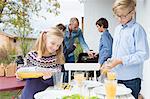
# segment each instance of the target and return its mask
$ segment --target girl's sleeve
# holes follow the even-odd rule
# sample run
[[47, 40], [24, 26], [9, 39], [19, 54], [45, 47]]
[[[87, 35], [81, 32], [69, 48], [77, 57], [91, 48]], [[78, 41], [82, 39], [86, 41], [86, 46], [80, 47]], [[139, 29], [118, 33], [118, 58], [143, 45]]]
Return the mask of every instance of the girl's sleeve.
[[49, 85], [49, 86], [53, 86], [53, 77], [50, 78], [45, 80], [42, 78], [40, 78], [42, 82]]
[[[51, 78], [44, 80], [42, 77], [41, 80], [42, 82], [48, 84], [49, 86], [53, 86], [53, 75]], [[56, 72], [61, 72], [63, 67], [62, 66], [64, 65], [59, 64], [58, 63], [54, 69], [57, 70], [54, 72], [58, 73]]]

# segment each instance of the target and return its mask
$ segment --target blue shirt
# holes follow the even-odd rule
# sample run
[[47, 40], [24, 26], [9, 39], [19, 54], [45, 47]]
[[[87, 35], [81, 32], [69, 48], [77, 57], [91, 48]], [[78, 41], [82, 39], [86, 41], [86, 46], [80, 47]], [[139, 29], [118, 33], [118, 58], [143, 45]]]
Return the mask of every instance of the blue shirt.
[[[76, 38], [78, 38], [80, 44], [84, 51], [87, 51], [85, 52], [89, 51], [89, 48], [84, 39], [83, 34], [80, 28], [79, 27], [77, 31], [72, 31], [70, 36], [70, 32], [67, 24], [65, 33], [64, 38], [64, 43], [67, 49], [69, 48], [69, 46], [73, 45], [75, 41]], [[73, 52], [68, 55], [70, 56], [74, 55], [73, 54]], [[66, 50], [65, 48], [64, 51]]]
[[99, 46], [99, 60], [98, 60], [101, 65], [109, 58], [111, 58], [112, 52], [112, 47], [113, 39], [108, 30], [105, 30], [101, 36]]
[[132, 20], [125, 25], [118, 25], [115, 30], [113, 46], [113, 50], [112, 57], [113, 58], [121, 59], [123, 63], [123, 64], [118, 65], [113, 69], [116, 73], [117, 75], [117, 79], [120, 80], [130, 80], [136, 78], [141, 78], [141, 80], [143, 76], [142, 74], [143, 68], [143, 64], [146, 59], [148, 59], [149, 55], [149, 49], [148, 45], [147, 36], [142, 26], [135, 22], [135, 20]]

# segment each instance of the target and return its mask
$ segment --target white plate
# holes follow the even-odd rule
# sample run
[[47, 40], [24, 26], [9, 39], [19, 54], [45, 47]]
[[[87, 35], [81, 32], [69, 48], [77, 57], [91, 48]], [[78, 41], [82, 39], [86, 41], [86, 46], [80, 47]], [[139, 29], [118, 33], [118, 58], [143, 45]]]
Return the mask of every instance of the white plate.
[[34, 96], [35, 99], [60, 99], [64, 96], [70, 95], [70, 91], [68, 90], [44, 90], [46, 91], [36, 93]]
[[99, 82], [95, 81], [85, 80], [87, 81], [84, 81], [85, 86], [89, 88], [95, 88], [93, 87], [103, 86], [103, 84]]
[[[116, 95], [118, 96], [127, 95], [131, 93], [133, 91], [131, 89], [126, 87], [123, 85], [119, 85], [118, 84], [117, 89]], [[105, 89], [104, 86], [102, 86], [94, 88], [94, 92], [97, 94], [106, 95]]]

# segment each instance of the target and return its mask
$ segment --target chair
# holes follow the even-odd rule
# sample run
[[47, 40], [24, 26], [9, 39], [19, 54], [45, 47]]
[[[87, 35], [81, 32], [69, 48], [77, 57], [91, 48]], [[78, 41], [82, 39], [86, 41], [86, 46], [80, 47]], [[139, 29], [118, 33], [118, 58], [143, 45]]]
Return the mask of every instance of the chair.
[[64, 64], [65, 70], [68, 70], [69, 71], [69, 75], [68, 78], [70, 83], [71, 79], [71, 71], [86, 71], [84, 72], [89, 71], [94, 71], [94, 80], [96, 80], [96, 71], [100, 70], [99, 69], [99, 64], [97, 63], [66, 63]]
[[[91, 58], [90, 59], [88, 53], [80, 53], [78, 57], [77, 63], [98, 63], [99, 54], [94, 55], [97, 57]], [[86, 75], [88, 75], [89, 80], [91, 77], [91, 80], [93, 76], [94, 78], [94, 72], [92, 71], [88, 71], [87, 73], [86, 71]], [[97, 77], [100, 76], [100, 71], [97, 71], [96, 73]], [[94, 52], [93, 54], [95, 54]], [[91, 51], [92, 51], [92, 50], [91, 49]]]

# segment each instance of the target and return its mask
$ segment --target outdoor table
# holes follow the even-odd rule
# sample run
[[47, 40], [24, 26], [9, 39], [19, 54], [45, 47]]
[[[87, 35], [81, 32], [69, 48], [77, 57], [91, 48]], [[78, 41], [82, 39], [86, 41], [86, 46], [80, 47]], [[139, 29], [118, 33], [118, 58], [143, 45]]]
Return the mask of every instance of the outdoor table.
[[25, 84], [25, 81], [21, 81], [17, 79], [15, 78], [17, 77], [0, 77], [0, 92], [5, 91], [13, 91], [20, 90], [16, 93], [17, 97], [19, 93], [23, 88]]
[[[35, 99], [51, 99], [49, 98], [57, 99], [61, 99], [61, 97], [70, 95], [75, 94], [81, 94], [82, 93], [84, 97], [85, 95], [86, 97], [89, 96], [89, 92], [90, 92], [90, 96], [96, 96], [100, 98], [101, 99], [106, 99], [106, 96], [104, 95], [97, 94], [94, 92], [94, 88], [91, 90], [86, 89], [88, 88], [83, 87], [82, 91], [84, 92], [80, 92], [79, 93], [80, 89], [78, 90], [73, 89], [73, 88], [70, 90], [56, 89], [55, 89], [52, 87], [48, 87], [47, 89], [41, 92], [36, 93], [34, 96]], [[133, 95], [129, 93], [129, 94], [122, 95], [120, 96], [116, 96], [116, 99], [136, 99], [132, 96]], [[95, 84], [95, 81], [92, 82]]]

